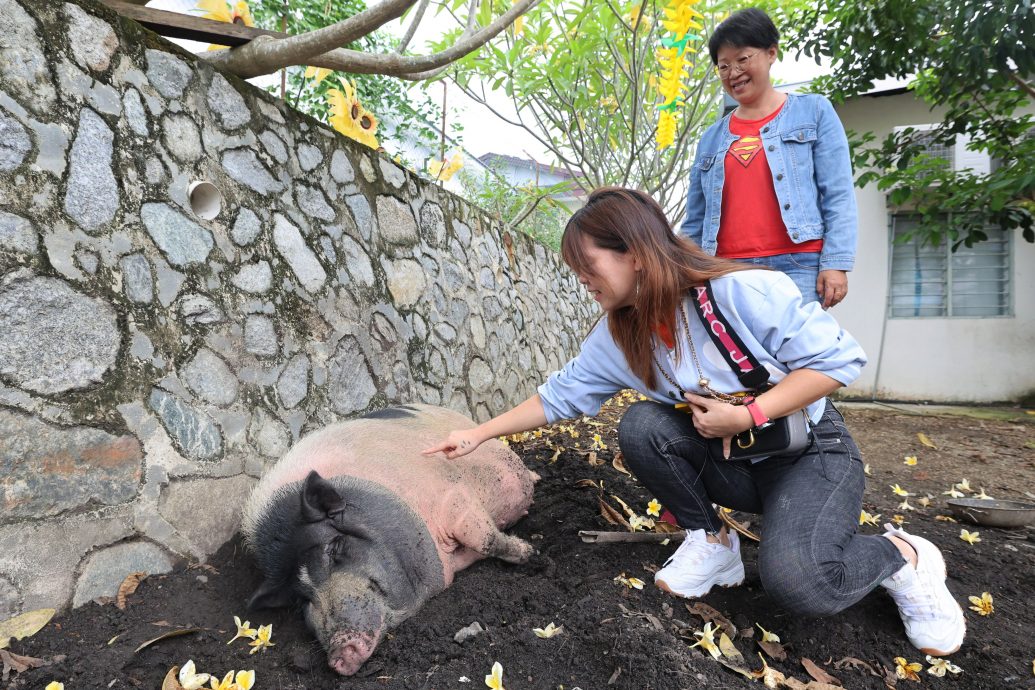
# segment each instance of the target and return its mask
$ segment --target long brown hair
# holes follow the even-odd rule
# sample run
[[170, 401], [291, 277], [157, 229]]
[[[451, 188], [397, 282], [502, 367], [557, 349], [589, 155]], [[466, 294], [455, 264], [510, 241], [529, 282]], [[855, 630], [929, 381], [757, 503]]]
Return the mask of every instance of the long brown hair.
[[[693, 242], [674, 234], [662, 209], [649, 195], [639, 191], [616, 187], [603, 187], [591, 193], [585, 206], [574, 213], [566, 225], [561, 242], [563, 260], [577, 273], [592, 275], [593, 271], [583, 249], [584, 238], [601, 248], [623, 253], [631, 252], [641, 265], [633, 305], [614, 309], [608, 313], [609, 329], [633, 372], [651, 388], [655, 387], [656, 379], [652, 353], [652, 335], [661, 323], [674, 335], [683, 327], [676, 322], [676, 310], [690, 289], [703, 284], [706, 280], [752, 267], [709, 255]], [[681, 349], [676, 338], [678, 357]]]

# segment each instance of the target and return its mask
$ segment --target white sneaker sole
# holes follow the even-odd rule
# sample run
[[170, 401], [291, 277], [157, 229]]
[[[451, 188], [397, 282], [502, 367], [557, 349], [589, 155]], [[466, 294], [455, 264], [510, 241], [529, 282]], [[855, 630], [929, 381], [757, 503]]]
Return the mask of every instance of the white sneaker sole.
[[655, 585], [660, 589], [675, 596], [683, 598], [697, 598], [705, 596], [715, 585], [727, 588], [741, 585], [745, 579], [745, 573], [743, 562], [738, 560], [733, 567], [719, 572], [709, 580], [702, 584], [698, 590], [687, 592], [674, 591], [664, 580], [655, 579]]

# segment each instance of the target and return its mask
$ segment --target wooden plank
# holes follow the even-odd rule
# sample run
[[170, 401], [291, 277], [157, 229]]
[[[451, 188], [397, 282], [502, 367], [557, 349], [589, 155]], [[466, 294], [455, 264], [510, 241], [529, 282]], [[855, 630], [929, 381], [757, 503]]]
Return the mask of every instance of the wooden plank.
[[237, 46], [245, 44], [259, 36], [270, 36], [276, 38], [286, 38], [289, 34], [214, 20], [136, 5], [122, 0], [99, 0], [105, 5], [124, 17], [134, 20], [151, 30], [163, 36], [229, 46]]

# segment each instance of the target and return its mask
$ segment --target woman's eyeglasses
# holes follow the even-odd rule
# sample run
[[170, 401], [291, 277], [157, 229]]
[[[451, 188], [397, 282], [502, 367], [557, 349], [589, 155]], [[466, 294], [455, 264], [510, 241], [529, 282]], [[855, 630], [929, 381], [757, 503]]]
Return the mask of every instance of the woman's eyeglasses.
[[726, 77], [732, 73], [736, 74], [740, 74], [745, 72], [751, 59], [761, 51], [756, 52], [740, 57], [731, 64], [725, 63], [717, 65], [716, 70], [720, 77]]

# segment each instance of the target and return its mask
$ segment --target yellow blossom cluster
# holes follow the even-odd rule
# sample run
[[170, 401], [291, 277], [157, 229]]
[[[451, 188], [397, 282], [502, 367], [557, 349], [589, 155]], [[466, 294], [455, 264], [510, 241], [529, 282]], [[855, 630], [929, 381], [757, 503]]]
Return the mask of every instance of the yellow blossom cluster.
[[668, 4], [662, 9], [664, 17], [661, 23], [668, 35], [661, 40], [662, 47], [658, 49], [659, 75], [657, 87], [661, 100], [659, 119], [656, 135], [657, 150], [662, 150], [674, 144], [678, 121], [676, 110], [683, 104], [681, 98], [686, 88], [685, 83], [689, 76], [686, 55], [687, 51], [696, 52], [687, 46], [691, 39], [699, 40], [698, 36], [690, 33], [691, 30], [700, 30], [703, 26], [696, 21], [703, 16], [692, 7], [700, 0], [669, 0]]

